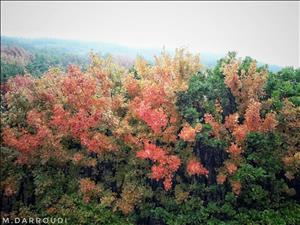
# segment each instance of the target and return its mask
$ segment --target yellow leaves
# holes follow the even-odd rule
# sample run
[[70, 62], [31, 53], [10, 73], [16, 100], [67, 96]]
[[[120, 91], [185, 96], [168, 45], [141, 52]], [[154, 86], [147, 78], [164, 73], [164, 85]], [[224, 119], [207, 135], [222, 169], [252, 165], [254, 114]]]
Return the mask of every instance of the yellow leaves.
[[152, 74], [151, 69], [152, 68], [148, 65], [147, 61], [140, 57], [137, 57], [136, 61], [135, 62], [135, 68], [137, 72], [141, 77], [145, 79], [150, 78], [148, 77]]
[[189, 53], [183, 48], [179, 48], [181, 49], [176, 49], [175, 52], [174, 56], [172, 57], [165, 51], [162, 52], [160, 56], [155, 58], [156, 60], [156, 69], [158, 73], [162, 73], [169, 75], [171, 79], [187, 79], [192, 75], [199, 71], [201, 68], [200, 60], [199, 55], [194, 55], [190, 53]]
[[199, 123], [194, 127], [196, 128], [191, 127], [188, 123], [186, 123], [181, 131], [179, 135], [179, 137], [185, 141], [190, 142], [191, 142], [195, 141], [196, 133], [200, 131], [202, 129], [202, 125]]
[[96, 185], [96, 183], [89, 178], [85, 178], [81, 179], [79, 183], [80, 183], [80, 191], [83, 195], [83, 200], [85, 203], [89, 203], [91, 199], [91, 198], [98, 197], [102, 190], [100, 187], [101, 186]]
[[176, 185], [175, 188], [175, 200], [177, 204], [180, 204], [184, 202], [188, 199], [189, 195], [189, 192], [188, 191], [184, 191], [180, 186], [181, 185]]
[[166, 84], [170, 87], [172, 86], [174, 90], [178, 91], [187, 89], [187, 82], [190, 76], [198, 72], [202, 67], [200, 63], [199, 55], [195, 55], [188, 53], [185, 49], [181, 48], [182, 49], [176, 49], [173, 57], [164, 50], [161, 55], [155, 57], [155, 65], [151, 68], [146, 61], [139, 57], [136, 60], [135, 67], [139, 75], [145, 80], [150, 80], [155, 83], [159, 83]]
[[239, 113], [242, 114], [245, 112], [246, 108], [252, 100], [258, 101], [260, 97], [264, 95], [263, 88], [266, 81], [267, 75], [267, 70], [258, 70], [255, 60], [251, 62], [246, 72], [245, 70], [241, 70], [240, 65], [241, 65], [239, 61], [234, 59], [228, 64], [224, 64], [222, 68], [222, 72], [224, 73], [225, 77], [224, 81], [226, 85], [230, 90], [236, 100], [238, 105]]
[[127, 215], [133, 211], [136, 204], [141, 200], [142, 196], [142, 190], [137, 185], [128, 183], [130, 184], [125, 184], [122, 191], [121, 198], [117, 200], [116, 205], [115, 207], [122, 211], [123, 214]]
[[9, 177], [2, 181], [1, 180], [0, 186], [3, 191], [4, 196], [9, 197], [10, 197], [16, 194], [17, 192], [17, 186], [18, 188], [17, 181], [17, 177], [13, 176], [9, 176]]
[[113, 203], [116, 201], [116, 197], [114, 193], [106, 193], [105, 195], [101, 197], [100, 202], [101, 200], [101, 205], [108, 207], [112, 207]]

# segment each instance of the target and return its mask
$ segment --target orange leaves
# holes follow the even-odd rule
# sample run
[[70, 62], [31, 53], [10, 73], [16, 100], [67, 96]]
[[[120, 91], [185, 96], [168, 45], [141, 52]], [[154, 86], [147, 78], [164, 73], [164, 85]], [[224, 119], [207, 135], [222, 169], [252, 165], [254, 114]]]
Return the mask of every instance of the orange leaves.
[[[260, 116], [261, 104], [258, 99], [263, 95], [263, 86], [266, 80], [267, 72], [264, 70], [258, 70], [255, 61], [251, 61], [246, 71], [240, 68], [240, 62], [232, 58], [230, 63], [223, 65], [224, 81], [225, 85], [229, 88], [236, 101], [238, 109], [238, 112], [232, 114], [225, 117], [225, 122], [222, 124], [217, 123], [211, 115], [206, 115], [205, 122], [210, 124], [212, 126], [213, 134], [215, 137], [219, 138], [219, 134], [223, 127], [227, 129], [228, 138], [231, 143], [227, 151], [230, 155], [230, 159], [226, 160], [224, 168], [222, 168], [220, 173], [217, 177], [217, 183], [222, 184], [226, 181], [227, 177], [231, 176], [236, 173], [242, 159], [241, 155], [242, 151], [242, 147], [246, 137], [249, 132], [269, 132], [273, 131], [277, 125], [275, 114], [269, 112], [264, 119]], [[241, 189], [241, 184], [237, 181], [231, 181], [231, 184], [233, 192], [238, 195]]]
[[83, 178], [85, 179], [81, 179], [80, 182], [80, 191], [83, 193], [88, 193], [94, 191], [96, 189], [96, 185], [94, 181], [93, 181], [88, 178]]
[[261, 125], [261, 119], [260, 115], [261, 103], [256, 101], [252, 101], [248, 106], [248, 107], [245, 114], [245, 124], [246, 124], [249, 131], [257, 131]]
[[195, 141], [196, 133], [200, 131], [202, 127], [201, 123], [200, 125], [199, 123], [195, 128], [191, 127], [188, 123], [186, 123], [181, 131], [179, 135], [179, 137], [185, 141], [190, 142], [191, 142]]
[[244, 141], [248, 133], [257, 131], [262, 132], [270, 132], [274, 131], [278, 123], [276, 119], [276, 115], [273, 113], [268, 113], [264, 119], [260, 116], [261, 103], [253, 100], [250, 103], [247, 108], [244, 116], [245, 118], [244, 123], [240, 124], [238, 121], [239, 117], [238, 113], [235, 113], [225, 117], [225, 120], [224, 127], [228, 129], [233, 135], [235, 139], [235, 140], [238, 144], [242, 144]]
[[232, 131], [236, 128], [238, 124], [238, 120], [239, 116], [238, 113], [234, 113], [232, 114], [231, 114], [225, 117], [225, 127], [231, 131]]
[[42, 114], [35, 110], [32, 110], [27, 113], [27, 123], [32, 126], [39, 127], [41, 127], [43, 125]]
[[224, 82], [226, 85], [231, 91], [234, 96], [238, 96], [240, 94], [240, 90], [242, 86], [242, 83], [238, 75], [238, 70], [239, 66], [238, 62], [233, 62], [233, 63], [225, 65], [223, 69], [223, 72], [225, 76]]
[[195, 175], [208, 175], [209, 171], [206, 168], [205, 169], [201, 163], [194, 159], [192, 159], [188, 161], [187, 168], [187, 172], [190, 176]]
[[128, 76], [125, 81], [124, 84], [124, 86], [128, 93], [131, 97], [134, 97], [139, 94], [140, 88], [137, 80], [132, 77], [133, 76]]
[[242, 189], [241, 184], [239, 181], [232, 181], [231, 184], [232, 190], [234, 194], [239, 195], [241, 191], [241, 187]]
[[176, 172], [179, 168], [181, 164], [181, 161], [179, 157], [174, 155], [169, 155], [166, 162], [168, 165], [169, 170], [172, 172]]
[[205, 123], [207, 123], [211, 125], [212, 129], [212, 135], [216, 137], [216, 138], [220, 138], [220, 133], [222, 129], [222, 125], [216, 121], [214, 117], [210, 114], [208, 113], [207, 112], [204, 116]]
[[80, 190], [83, 195], [83, 199], [85, 203], [89, 203], [92, 197], [94, 197], [98, 195], [101, 191], [100, 187], [97, 186], [94, 181], [93, 181], [88, 178], [84, 178], [80, 180]]
[[225, 174], [221, 173], [217, 175], [217, 184], [222, 184], [226, 181], [227, 177]]
[[57, 104], [53, 106], [52, 116], [52, 120], [50, 121], [50, 125], [56, 126], [61, 132], [67, 132], [68, 128], [67, 124], [70, 116], [70, 113], [64, 110], [62, 106]]
[[91, 132], [90, 129], [96, 127], [101, 120], [101, 113], [97, 112], [91, 115], [90, 115], [82, 109], [79, 110], [79, 112], [72, 116], [61, 107], [57, 105], [54, 109], [54, 114], [52, 118], [51, 124], [56, 126], [59, 130], [60, 134], [65, 135], [71, 134], [74, 137], [79, 139], [84, 146], [86, 146], [89, 151], [97, 153], [100, 153], [104, 151], [110, 151], [115, 149], [111, 142], [111, 139], [107, 136], [99, 132]]
[[245, 114], [245, 123], [247, 126], [248, 131], [253, 131], [270, 132], [274, 131], [278, 123], [276, 119], [276, 117], [274, 113], [268, 113], [264, 119], [261, 118], [260, 113], [261, 103], [254, 101], [252, 101], [248, 107]]
[[228, 173], [231, 175], [235, 173], [237, 170], [237, 166], [232, 162], [226, 162], [225, 165], [226, 168]]
[[228, 151], [233, 157], [238, 157], [241, 153], [242, 152], [241, 147], [240, 147], [237, 145], [233, 143], [232, 143], [229, 148]]
[[248, 129], [246, 124], [242, 124], [238, 126], [232, 131], [234, 132], [232, 132], [234, 136], [237, 143], [242, 144], [244, 141], [248, 133]]
[[157, 163], [157, 164], [152, 166], [151, 171], [152, 171], [151, 176], [151, 178], [157, 181], [164, 179], [164, 182], [163, 182], [165, 190], [169, 190], [170, 189], [172, 185], [172, 181], [173, 173], [177, 171], [181, 165], [181, 161], [178, 157], [174, 155], [170, 155], [164, 150], [150, 143], [145, 142], [144, 145], [144, 149], [137, 152], [136, 155], [138, 158], [145, 159], [149, 159]]
[[273, 113], [268, 113], [265, 118], [261, 126], [261, 131], [264, 132], [270, 132], [274, 131], [277, 125], [278, 125], [278, 121], [276, 119], [276, 115]]

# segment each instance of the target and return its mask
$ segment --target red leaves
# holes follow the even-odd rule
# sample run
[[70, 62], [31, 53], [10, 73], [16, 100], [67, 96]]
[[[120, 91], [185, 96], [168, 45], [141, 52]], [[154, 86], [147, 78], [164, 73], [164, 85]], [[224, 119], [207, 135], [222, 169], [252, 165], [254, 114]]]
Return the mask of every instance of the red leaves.
[[69, 69], [69, 70], [67, 75], [63, 81], [62, 88], [62, 90], [69, 104], [74, 106], [78, 108], [82, 108], [87, 109], [91, 107], [95, 104], [95, 99], [92, 97], [95, 95], [96, 91], [96, 79], [86, 74], [81, 73], [81, 71], [77, 68], [73, 66], [72, 65]]
[[202, 164], [194, 159], [192, 159], [188, 161], [187, 167], [187, 171], [190, 176], [195, 175], [208, 175], [209, 171], [205, 168], [204, 168]]
[[167, 159], [167, 162], [166, 162], [168, 165], [169, 170], [172, 172], [176, 172], [179, 168], [181, 164], [181, 161], [179, 157], [174, 155], [170, 155]]
[[42, 141], [46, 138], [47, 138], [48, 132], [45, 128], [39, 128], [36, 134], [31, 134], [27, 132], [24, 129], [18, 136], [20, 137], [17, 137], [13, 130], [10, 128], [5, 128], [3, 131], [3, 140], [6, 145], [14, 148], [23, 153], [28, 153], [35, 150], [38, 147], [42, 145]]
[[146, 122], [148, 126], [152, 129], [155, 134], [161, 133], [162, 131], [166, 126], [168, 122], [168, 119], [166, 115], [162, 109], [161, 108], [155, 109], [154, 110], [151, 106], [151, 103], [143, 101], [142, 100], [139, 104], [139, 106], [136, 110], [135, 108], [138, 118]]
[[162, 132], [162, 128], [163, 130], [166, 126], [168, 121], [167, 117], [163, 111], [162, 109], [157, 109], [153, 110], [149, 110], [146, 112], [145, 113], [143, 118], [142, 118], [147, 124], [154, 132], [154, 133], [158, 133]]
[[165, 103], [167, 103], [167, 97], [163, 86], [161, 85], [153, 84], [149, 86], [145, 86], [142, 92], [142, 95], [143, 99], [150, 103], [152, 107], [158, 107]]
[[101, 153], [107, 151], [115, 151], [116, 149], [116, 148], [112, 143], [111, 139], [107, 136], [101, 133], [96, 133], [93, 135], [89, 135], [85, 133], [82, 133], [80, 137], [80, 140], [83, 145], [86, 146], [88, 151], [96, 153]]
[[172, 185], [172, 181], [173, 173], [174, 173], [179, 169], [181, 162], [181, 160], [176, 156], [167, 154], [167, 152], [161, 148], [160, 148], [155, 145], [146, 142], [144, 145], [144, 149], [137, 152], [136, 155], [138, 158], [145, 159], [149, 159], [157, 163], [157, 164], [152, 166], [151, 171], [151, 178], [157, 181], [164, 179], [164, 182], [163, 182], [165, 190], [169, 190], [170, 189]]
[[161, 164], [157, 165], [153, 165], [151, 168], [151, 179], [153, 179], [157, 181], [158, 181], [164, 178], [168, 172], [167, 168], [166, 168]]
[[18, 75], [14, 77], [10, 79], [9, 78], [8, 85], [8, 91], [15, 92], [16, 92], [21, 89], [28, 87], [34, 84], [34, 78], [30, 76], [26, 75], [22, 76]]
[[[62, 141], [64, 137], [75, 139], [90, 152], [101, 153], [104, 151], [112, 151], [117, 149], [114, 143], [114, 137], [106, 135], [108, 128], [113, 132], [115, 127], [119, 124], [118, 118], [116, 114], [117, 109], [123, 104], [123, 98], [119, 95], [112, 95], [110, 83], [107, 73], [101, 73], [96, 69], [91, 68], [91, 72], [82, 73], [78, 67], [70, 66], [67, 74], [61, 74], [55, 71], [49, 72], [40, 78], [35, 78], [28, 76], [14, 78], [9, 81], [10, 89], [6, 96], [8, 104], [16, 106], [8, 110], [8, 117], [13, 118], [12, 124], [21, 124], [20, 127], [8, 128], [3, 134], [6, 145], [14, 148], [25, 155], [20, 155], [20, 159], [30, 158], [27, 153], [37, 153], [37, 157], [45, 161], [53, 157], [60, 161], [69, 159], [67, 150]], [[24, 117], [24, 112], [20, 113], [19, 102], [24, 102], [24, 100], [29, 100], [28, 107], [29, 110], [26, 115], [26, 121], [18, 121], [17, 119]]]
[[25, 129], [14, 130], [8, 127], [3, 130], [3, 139], [5, 144], [9, 146], [14, 148], [23, 153], [28, 153], [43, 145], [43, 141], [48, 138], [49, 138], [50, 131], [47, 126], [44, 125], [43, 120], [42, 114], [36, 111], [37, 110], [32, 110], [27, 113], [27, 123], [35, 128], [35, 132], [31, 133], [29, 132]]
[[144, 145], [144, 149], [137, 152], [136, 154], [138, 158], [145, 159], [149, 159], [156, 162], [157, 161], [165, 161], [166, 159], [166, 153], [163, 149], [158, 147], [155, 145], [145, 142]]

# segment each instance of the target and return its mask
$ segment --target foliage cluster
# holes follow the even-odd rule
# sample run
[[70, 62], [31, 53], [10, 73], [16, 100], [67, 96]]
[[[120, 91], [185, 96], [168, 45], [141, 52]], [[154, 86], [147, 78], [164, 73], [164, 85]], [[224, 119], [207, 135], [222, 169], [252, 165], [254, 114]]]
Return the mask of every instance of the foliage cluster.
[[183, 49], [178, 49], [173, 56], [165, 52], [155, 58], [155, 63], [151, 65], [141, 58], [137, 58], [134, 67], [128, 70], [112, 62], [110, 58], [103, 59], [91, 53], [91, 64], [83, 71], [75, 66], [70, 66], [66, 72], [54, 67], [40, 77], [35, 77], [28, 74], [11, 78], [5, 83], [6, 89], [2, 91], [1, 140], [1, 213], [10, 217], [47, 216], [59, 216], [67, 218], [69, 224], [240, 224], [300, 224], [300, 175], [300, 144], [299, 69], [287, 68], [273, 74], [265, 67], [258, 67], [256, 61], [250, 58], [239, 59], [231, 52], [212, 69], [203, 69], [197, 55], [190, 54]]

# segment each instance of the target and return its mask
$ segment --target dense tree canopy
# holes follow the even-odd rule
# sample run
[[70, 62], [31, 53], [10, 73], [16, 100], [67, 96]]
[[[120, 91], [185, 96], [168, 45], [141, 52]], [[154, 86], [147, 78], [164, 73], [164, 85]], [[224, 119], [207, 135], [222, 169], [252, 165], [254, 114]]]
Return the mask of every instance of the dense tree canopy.
[[12, 218], [16, 216], [59, 216], [67, 218], [68, 224], [269, 224], [300, 224], [300, 173], [300, 108], [299, 69], [287, 68], [273, 74], [265, 67], [259, 67], [252, 58], [238, 59], [233, 52], [221, 59], [213, 69], [203, 69], [198, 56], [189, 53], [183, 49], [178, 49], [173, 56], [165, 52], [156, 58], [153, 66], [141, 58], [137, 58], [134, 67], [128, 70], [112, 62], [110, 58], [101, 58], [92, 53], [90, 66], [84, 71], [74, 65], [69, 66], [66, 72], [53, 67], [40, 77], [25, 74], [8, 79], [2, 92], [1, 139], [1, 191], [2, 213]]

